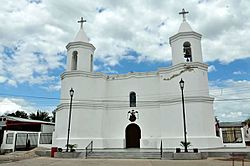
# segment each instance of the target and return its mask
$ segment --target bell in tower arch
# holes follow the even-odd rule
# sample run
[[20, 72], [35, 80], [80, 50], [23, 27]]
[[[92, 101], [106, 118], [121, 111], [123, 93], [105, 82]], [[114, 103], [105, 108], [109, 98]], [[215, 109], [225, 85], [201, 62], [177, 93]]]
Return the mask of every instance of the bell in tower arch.
[[183, 47], [184, 59], [185, 57], [187, 62], [192, 62], [192, 57], [191, 46], [190, 42], [186, 42], [188, 41], [184, 42]]

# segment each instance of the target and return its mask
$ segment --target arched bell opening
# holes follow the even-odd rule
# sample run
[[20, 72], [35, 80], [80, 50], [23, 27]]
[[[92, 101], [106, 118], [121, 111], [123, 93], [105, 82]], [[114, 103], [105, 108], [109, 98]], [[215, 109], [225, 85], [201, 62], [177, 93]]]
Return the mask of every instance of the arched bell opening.
[[183, 50], [184, 58], [186, 58], [186, 62], [192, 62], [192, 53], [191, 46], [190, 42], [186, 41], [187, 42], [184, 42], [183, 46]]
[[71, 66], [71, 70], [77, 70], [77, 64], [78, 56], [77, 58], [78, 52], [77, 51], [73, 51], [72, 56]]

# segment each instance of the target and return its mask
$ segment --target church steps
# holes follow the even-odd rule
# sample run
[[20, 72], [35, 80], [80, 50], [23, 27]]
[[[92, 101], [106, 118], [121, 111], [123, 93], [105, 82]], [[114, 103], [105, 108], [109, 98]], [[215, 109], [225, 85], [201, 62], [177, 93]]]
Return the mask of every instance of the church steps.
[[161, 157], [160, 152], [93, 152], [89, 154], [87, 158], [90, 159], [160, 159]]

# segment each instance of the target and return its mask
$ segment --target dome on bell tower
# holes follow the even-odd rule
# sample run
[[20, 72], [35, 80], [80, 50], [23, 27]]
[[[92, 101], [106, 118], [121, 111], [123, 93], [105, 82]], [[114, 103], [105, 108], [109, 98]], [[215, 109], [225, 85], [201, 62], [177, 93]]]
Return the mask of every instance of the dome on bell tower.
[[82, 27], [81, 27], [74, 39], [73, 41], [75, 42], [79, 41], [83, 42], [87, 42], [88, 44], [89, 40], [87, 36]]
[[89, 43], [89, 40], [86, 34], [83, 29], [83, 23], [87, 21], [82, 19], [84, 18], [82, 16], [80, 21], [77, 22], [81, 24], [80, 29], [75, 37], [73, 41], [76, 42], [80, 41], [81, 42], [85, 42]]
[[72, 42], [68, 43], [67, 47], [66, 45], [67, 51], [67, 55], [68, 53], [67, 60], [67, 71], [78, 71], [93, 72], [93, 57], [95, 49], [95, 48], [90, 42], [89, 44], [89, 40], [86, 34], [83, 29], [83, 23], [87, 21], [82, 19], [84, 18], [82, 17], [81, 16], [81, 20], [77, 22], [80, 23], [80, 29]]
[[180, 26], [178, 32], [178, 33], [183, 32], [189, 32], [193, 31], [191, 27], [188, 23], [187, 21], [183, 21]]

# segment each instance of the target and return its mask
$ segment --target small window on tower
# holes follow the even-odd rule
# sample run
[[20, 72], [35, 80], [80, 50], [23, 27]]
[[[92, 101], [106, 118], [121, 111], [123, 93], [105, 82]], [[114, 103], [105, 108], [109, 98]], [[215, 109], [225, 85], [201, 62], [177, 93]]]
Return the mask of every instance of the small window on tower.
[[134, 92], [130, 92], [130, 107], [136, 107], [136, 93]]
[[77, 60], [78, 56], [77, 58], [78, 52], [77, 51], [73, 51], [72, 55], [72, 59], [71, 68], [73, 70], [77, 70]]
[[187, 42], [184, 42], [183, 47], [184, 59], [185, 57], [187, 62], [192, 62], [192, 57], [191, 46], [190, 42], [186, 41]]

